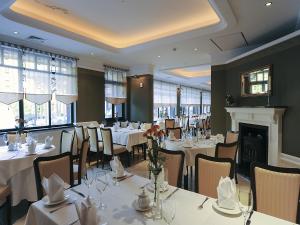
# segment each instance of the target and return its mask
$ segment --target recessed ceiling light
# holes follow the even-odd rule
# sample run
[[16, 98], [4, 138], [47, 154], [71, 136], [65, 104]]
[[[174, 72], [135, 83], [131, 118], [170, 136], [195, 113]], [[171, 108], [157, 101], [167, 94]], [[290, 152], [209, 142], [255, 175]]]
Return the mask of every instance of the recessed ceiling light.
[[194, 51], [198, 51], [199, 49], [198, 48], [194, 48]]
[[159, 55], [156, 57], [160, 58], [162, 56]]
[[264, 4], [268, 7], [270, 7], [272, 4], [272, 2], [267, 2]]
[[94, 53], [92, 52], [91, 51], [90, 55], [94, 56]]
[[12, 32], [16, 35], [20, 33], [17, 31]]

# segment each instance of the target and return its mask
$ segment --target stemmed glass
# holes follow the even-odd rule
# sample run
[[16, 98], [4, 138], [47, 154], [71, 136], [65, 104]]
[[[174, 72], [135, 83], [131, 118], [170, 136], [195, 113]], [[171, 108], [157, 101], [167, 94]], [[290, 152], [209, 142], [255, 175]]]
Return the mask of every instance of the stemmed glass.
[[8, 135], [9, 134], [5, 133], [3, 135], [3, 140], [6, 146], [7, 146], [9, 141], [8, 139]]
[[88, 190], [88, 194], [90, 197], [90, 189], [95, 179], [95, 175], [93, 171], [92, 170], [91, 172], [86, 174], [88, 175], [83, 178], [83, 181], [86, 186]]
[[239, 208], [242, 213], [244, 217], [244, 225], [248, 224], [247, 223], [247, 220], [248, 216], [252, 210], [253, 208], [253, 195], [250, 187], [246, 188], [246, 187], [241, 188], [240, 186], [237, 191], [238, 195], [238, 204]]
[[176, 213], [176, 205], [174, 200], [173, 200], [167, 199], [169, 200], [164, 200], [162, 203], [162, 216], [165, 222], [169, 225], [172, 223], [175, 217]]
[[106, 171], [97, 171], [96, 174], [96, 190], [98, 191], [99, 195], [99, 203], [98, 208], [103, 210], [104, 208], [105, 210], [106, 206], [101, 199], [102, 199], [101, 197], [103, 193], [107, 188], [108, 186], [108, 182], [107, 175]]

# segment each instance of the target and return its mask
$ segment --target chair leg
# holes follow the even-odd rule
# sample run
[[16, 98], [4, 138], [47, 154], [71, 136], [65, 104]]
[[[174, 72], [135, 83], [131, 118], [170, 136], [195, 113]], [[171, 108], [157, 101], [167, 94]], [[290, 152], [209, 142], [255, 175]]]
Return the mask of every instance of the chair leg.
[[8, 225], [12, 225], [11, 216], [11, 196], [10, 194], [7, 198], [7, 203], [6, 201], [7, 207], [6, 211], [7, 209], [7, 219], [6, 217], [7, 223]]
[[104, 169], [104, 154], [102, 154], [102, 169]]
[[130, 152], [127, 151], [127, 167], [130, 167], [130, 160], [131, 156], [130, 158]]

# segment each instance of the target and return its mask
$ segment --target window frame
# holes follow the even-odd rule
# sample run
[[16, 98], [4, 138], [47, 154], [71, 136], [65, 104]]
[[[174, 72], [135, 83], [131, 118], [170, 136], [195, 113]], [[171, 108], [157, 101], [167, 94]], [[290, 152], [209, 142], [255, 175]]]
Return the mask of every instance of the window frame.
[[[75, 115], [75, 103], [70, 103], [71, 107], [71, 122], [66, 124], [52, 125], [51, 122], [51, 101], [48, 102], [48, 104], [49, 125], [45, 126], [26, 127], [24, 127], [24, 131], [30, 131], [34, 130], [34, 131], [51, 129], [55, 128], [60, 129], [58, 128], [68, 127], [72, 127], [74, 122]], [[20, 119], [24, 119], [24, 101], [22, 100], [19, 101], [19, 113]], [[11, 132], [16, 131], [16, 129], [14, 128], [9, 128], [7, 129], [0, 129], [0, 133]]]

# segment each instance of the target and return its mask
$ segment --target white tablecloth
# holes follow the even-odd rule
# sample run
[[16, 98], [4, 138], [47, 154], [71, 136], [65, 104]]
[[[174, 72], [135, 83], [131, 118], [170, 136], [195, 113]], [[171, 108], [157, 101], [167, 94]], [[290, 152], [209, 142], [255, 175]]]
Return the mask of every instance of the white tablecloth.
[[218, 142], [222, 142], [222, 140], [218, 140], [215, 136], [212, 136], [211, 139], [199, 139], [199, 141], [195, 143], [193, 143], [191, 148], [185, 148], [184, 146], [184, 142], [180, 140], [172, 141], [166, 140], [166, 149], [169, 150], [173, 150], [177, 151], [180, 150], [185, 152], [185, 166], [194, 166], [195, 164], [195, 156], [200, 153], [206, 155], [211, 156], [215, 156], [215, 149], [216, 145]]
[[132, 151], [132, 147], [140, 144], [147, 143], [147, 138], [143, 137], [143, 133], [146, 132], [140, 129], [139, 129], [119, 128], [118, 131], [114, 131], [113, 127], [112, 130], [113, 143], [122, 145], [126, 146], [126, 148], [129, 152]]
[[[108, 222], [109, 225], [164, 225], [167, 223], [162, 220], [152, 220], [150, 212], [146, 213], [136, 212], [132, 205], [133, 200], [137, 198], [137, 194], [141, 192], [140, 187], [150, 181], [137, 175], [132, 177], [120, 182], [120, 186], [110, 186], [103, 194], [102, 200], [108, 206], [105, 210], [99, 212], [102, 218], [102, 222]], [[212, 204], [215, 199], [209, 199], [204, 205], [204, 209], [198, 209], [199, 204], [204, 201], [205, 196], [192, 192], [180, 189], [169, 199], [173, 200], [176, 208], [176, 215], [171, 225], [243, 225], [243, 216], [241, 215], [237, 217], [230, 217], [219, 214], [212, 208]], [[69, 225], [78, 220], [77, 212], [74, 205], [69, 205], [53, 213], [48, 212], [53, 208], [46, 208], [40, 201], [31, 205], [27, 215], [25, 225]], [[257, 212], [254, 213], [251, 219], [251, 225], [292, 225], [292, 223]], [[70, 191], [67, 193], [78, 200], [76, 201], [81, 201], [82, 197]], [[174, 190], [174, 187], [170, 187], [168, 191], [162, 194], [161, 197], [163, 199]], [[87, 191], [84, 185], [76, 187], [76, 189], [86, 194]], [[74, 224], [81, 224], [78, 222]], [[93, 188], [91, 194], [94, 190]]]
[[7, 146], [0, 146], [0, 185], [8, 185], [11, 187], [12, 195], [12, 205], [17, 205], [21, 200], [25, 199], [32, 202], [37, 200], [36, 187], [34, 172], [33, 167], [33, 161], [36, 157], [41, 156], [47, 156], [51, 155], [55, 153], [55, 147], [48, 149], [42, 149], [42, 145], [38, 145], [37, 150], [35, 155], [27, 155], [27, 149], [23, 146], [20, 151], [7, 151]]

